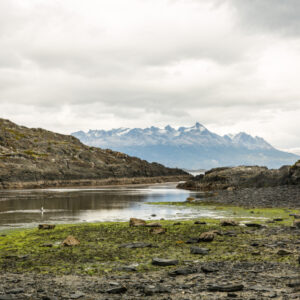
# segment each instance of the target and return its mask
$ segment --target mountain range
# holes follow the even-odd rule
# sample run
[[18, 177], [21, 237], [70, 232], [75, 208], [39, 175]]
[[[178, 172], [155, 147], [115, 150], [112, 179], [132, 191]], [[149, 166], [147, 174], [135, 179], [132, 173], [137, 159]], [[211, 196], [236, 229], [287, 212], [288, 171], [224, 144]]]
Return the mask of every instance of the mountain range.
[[103, 148], [108, 148], [141, 158], [151, 162], [158, 162], [170, 167], [176, 167], [188, 169], [208, 169], [221, 166], [254, 165], [262, 165], [271, 168], [277, 168], [283, 165], [292, 164], [300, 158], [297, 155], [279, 150], [275, 148], [261, 137], [256, 136], [254, 137], [244, 132], [233, 135], [229, 134], [222, 136], [210, 131], [204, 126], [197, 122], [193, 127], [182, 127], [175, 129], [169, 125], [163, 128], [154, 127], [144, 128], [120, 128], [109, 130], [90, 130], [87, 132], [79, 131], [71, 134], [76, 137], [89, 146], [95, 146]]

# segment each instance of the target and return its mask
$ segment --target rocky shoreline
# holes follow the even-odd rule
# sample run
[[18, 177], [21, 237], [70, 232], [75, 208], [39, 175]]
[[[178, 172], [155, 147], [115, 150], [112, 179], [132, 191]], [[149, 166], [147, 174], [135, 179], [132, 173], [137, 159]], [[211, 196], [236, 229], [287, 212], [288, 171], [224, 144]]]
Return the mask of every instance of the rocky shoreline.
[[279, 169], [269, 169], [265, 167], [255, 166], [249, 166], [227, 167], [215, 168], [188, 180], [186, 182], [178, 184], [178, 188], [190, 190], [203, 191], [232, 190], [247, 188], [254, 188], [273, 187], [285, 185], [300, 185], [300, 160], [291, 166], [283, 166]]
[[223, 205], [241, 206], [251, 208], [279, 208], [296, 209], [300, 209], [300, 185], [286, 185], [282, 186], [271, 187], [261, 188], [246, 188], [234, 190], [220, 190], [215, 192], [211, 192], [204, 195], [202, 193], [196, 194], [196, 198], [195, 201], [201, 203], [206, 202], [211, 203], [215, 203]]
[[226, 299], [280, 299], [284, 300], [299, 299], [300, 295], [299, 268], [282, 263], [221, 262], [208, 264], [192, 263], [187, 262], [184, 268], [178, 269], [183, 275], [172, 276], [165, 270], [148, 274], [129, 272], [125, 275], [108, 275], [103, 277], [70, 275], [60, 276], [29, 274], [10, 274], [0, 275], [0, 299], [4, 300], [19, 299], [39, 299], [48, 300], [71, 299], [145, 299], [186, 300], [207, 299], [211, 300]]
[[149, 177], [117, 178], [112, 177], [104, 179], [89, 179], [67, 180], [48, 180], [26, 181], [0, 182], [0, 189], [35, 189], [55, 187], [85, 187], [89, 186], [98, 187], [118, 185], [150, 184], [183, 181], [189, 179], [191, 175], [173, 175], [169, 176], [159, 176]]

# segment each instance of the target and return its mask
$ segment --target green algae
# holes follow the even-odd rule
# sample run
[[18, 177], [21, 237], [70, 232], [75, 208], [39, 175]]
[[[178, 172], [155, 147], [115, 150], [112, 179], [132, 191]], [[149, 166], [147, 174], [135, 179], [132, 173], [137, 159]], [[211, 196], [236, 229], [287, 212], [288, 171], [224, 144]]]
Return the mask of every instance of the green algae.
[[[152, 257], [175, 258], [179, 260], [180, 265], [196, 260], [201, 262], [214, 261], [274, 261], [295, 264], [296, 260], [295, 254], [282, 257], [277, 255], [272, 248], [259, 247], [260, 255], [255, 255], [256, 248], [250, 246], [253, 241], [263, 241], [267, 239], [262, 231], [243, 226], [227, 227], [221, 227], [218, 219], [205, 219], [206, 225], [194, 225], [194, 220], [180, 221], [181, 225], [174, 225], [174, 221], [159, 221], [168, 232], [161, 235], [154, 235], [150, 233], [150, 228], [144, 227], [130, 227], [127, 222], [113, 222], [89, 224], [61, 225], [52, 230], [25, 229], [10, 232], [5, 236], [0, 236], [0, 271], [5, 272], [28, 272], [66, 274], [87, 274], [92, 275], [108, 273], [119, 273], [122, 266], [133, 264], [138, 264], [138, 271], [143, 272], [160, 268], [151, 265]], [[190, 237], [197, 237], [203, 232], [213, 230], [221, 231], [226, 234], [216, 236], [213, 242], [208, 243], [202, 242], [197, 245], [211, 250], [209, 255], [194, 255], [190, 253], [190, 245], [185, 243]], [[156, 247], [136, 249], [118, 248], [121, 243], [143, 242], [150, 243]], [[284, 239], [293, 242], [295, 235], [285, 233], [279, 234], [268, 234], [267, 241], [275, 241]], [[72, 247], [63, 247], [62, 242], [68, 235], [72, 235], [80, 240], [80, 245]], [[276, 224], [269, 225], [285, 227], [288, 223]], [[226, 235], [227, 231], [234, 231], [234, 236]], [[261, 214], [260, 210], [253, 212]], [[46, 247], [49, 243], [53, 247]], [[289, 223], [293, 222], [290, 217]]]
[[220, 212], [220, 215], [229, 216], [239, 221], [255, 221], [259, 223], [263, 223], [267, 221], [271, 221], [275, 219], [282, 219], [282, 221], [277, 221], [276, 224], [287, 225], [291, 225], [293, 221], [293, 217], [289, 216], [292, 214], [299, 214], [299, 210], [294, 209], [278, 208], [247, 208], [239, 206], [234, 206], [221, 204], [216, 202], [202, 201], [194, 201], [190, 202], [187, 201], [183, 202], [150, 202], [146, 204], [153, 205], [168, 205], [182, 207], [191, 207], [195, 209], [211, 211], [215, 210]]

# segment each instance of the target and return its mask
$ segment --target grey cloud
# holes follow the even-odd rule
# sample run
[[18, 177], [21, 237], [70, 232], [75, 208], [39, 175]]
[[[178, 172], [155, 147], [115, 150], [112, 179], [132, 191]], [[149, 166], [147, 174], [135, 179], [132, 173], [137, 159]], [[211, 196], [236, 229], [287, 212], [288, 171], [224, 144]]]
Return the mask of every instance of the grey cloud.
[[[92, 29], [79, 16], [76, 20], [71, 14], [69, 8], [54, 2], [47, 2], [23, 10], [18, 7], [18, 2], [12, 0], [11, 5], [1, 10], [10, 17], [1, 19], [7, 35], [11, 35], [9, 39], [0, 41], [0, 48], [7, 47], [9, 51], [13, 48], [19, 59], [28, 60], [42, 68], [63, 69], [72, 73], [76, 72], [85, 76], [106, 76], [117, 73], [125, 74], [133, 69], [146, 66], [164, 65], [187, 59], [210, 59], [224, 64], [231, 63], [243, 59], [245, 52], [251, 45], [251, 40], [237, 31], [233, 32], [225, 26], [210, 23], [205, 29], [200, 17], [198, 20], [195, 16], [191, 19], [186, 16], [176, 18], [172, 15], [165, 18], [163, 13], [158, 15], [158, 25], [154, 16], [150, 16], [143, 22], [137, 25], [141, 28], [135, 32], [128, 32], [128, 36], [125, 40], [122, 36], [112, 34], [101, 25]], [[11, 68], [15, 67], [16, 57], [12, 56], [6, 60], [7, 65], [11, 59]], [[22, 25], [21, 29], [16, 25]], [[147, 23], [151, 21], [151, 26]]]
[[[288, 113], [292, 110], [299, 111], [299, 88], [286, 80], [281, 90], [276, 90], [276, 81], [269, 83], [269, 75], [259, 74], [260, 60], [266, 48], [272, 46], [272, 42], [285, 43], [286, 33], [298, 40], [297, 30], [299, 6], [295, 1], [261, 0], [250, 1], [244, 0], [211, 1], [210, 9], [202, 16], [202, 5], [209, 1], [134, 1], [126, 3], [137, 15], [141, 14], [136, 3], [170, 3], [160, 11], [154, 10], [153, 14], [139, 19], [132, 25], [130, 21], [127, 29], [122, 27], [123, 18], [106, 21], [101, 18], [88, 20], [81, 14], [80, 5], [103, 5], [111, 1], [26, 1], [0, 1], [0, 115], [28, 125], [47, 128], [59, 131], [70, 132], [82, 129], [125, 126], [178, 125], [189, 125], [196, 121], [221, 127], [228, 126], [250, 119], [255, 123], [264, 120], [271, 122], [273, 114]], [[174, 5], [190, 8], [185, 11], [176, 10], [170, 15]], [[293, 114], [294, 124], [300, 125]], [[295, 64], [300, 59], [295, 53]], [[201, 20], [207, 16], [209, 21]], [[274, 37], [273, 32], [280, 34]]]
[[258, 32], [262, 30], [269, 31], [285, 35], [297, 36], [300, 32], [300, 2], [296, 0], [233, 0], [224, 1], [227, 2], [231, 2], [237, 10], [237, 15], [243, 25], [250, 30], [255, 30]]

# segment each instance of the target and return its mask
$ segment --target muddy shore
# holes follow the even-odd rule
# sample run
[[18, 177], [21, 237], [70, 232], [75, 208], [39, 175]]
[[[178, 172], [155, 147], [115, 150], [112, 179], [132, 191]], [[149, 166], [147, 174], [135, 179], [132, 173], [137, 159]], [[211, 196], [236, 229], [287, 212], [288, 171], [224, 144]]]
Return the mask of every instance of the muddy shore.
[[145, 184], [149, 184], [171, 182], [175, 182], [187, 180], [191, 175], [173, 175], [171, 176], [166, 176], [144, 177], [122, 178], [111, 178], [95, 180], [94, 179], [70, 180], [50, 180], [28, 181], [4, 182], [0, 182], [0, 189], [36, 189], [58, 187], [90, 187], [119, 186], [124, 185]]

